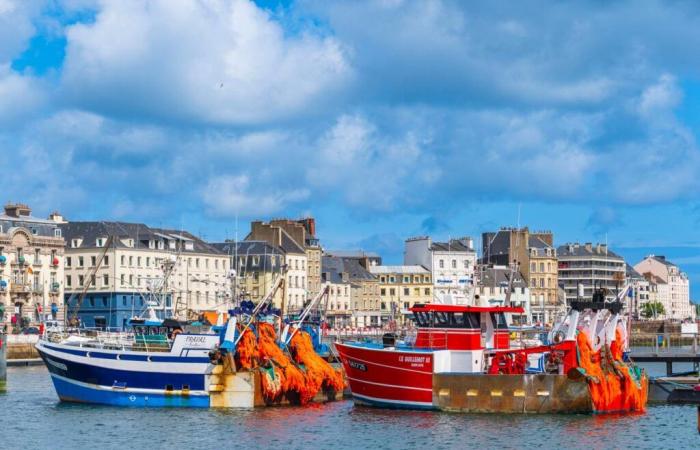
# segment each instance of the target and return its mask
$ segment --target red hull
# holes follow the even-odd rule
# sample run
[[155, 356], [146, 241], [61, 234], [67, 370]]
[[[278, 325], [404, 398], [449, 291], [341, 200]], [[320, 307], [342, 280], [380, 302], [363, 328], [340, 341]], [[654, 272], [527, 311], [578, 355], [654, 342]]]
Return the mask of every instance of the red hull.
[[431, 352], [407, 352], [369, 348], [339, 344], [335, 344], [340, 356], [354, 397], [362, 402], [385, 406], [417, 408], [433, 408], [432, 391], [433, 367], [433, 356]]

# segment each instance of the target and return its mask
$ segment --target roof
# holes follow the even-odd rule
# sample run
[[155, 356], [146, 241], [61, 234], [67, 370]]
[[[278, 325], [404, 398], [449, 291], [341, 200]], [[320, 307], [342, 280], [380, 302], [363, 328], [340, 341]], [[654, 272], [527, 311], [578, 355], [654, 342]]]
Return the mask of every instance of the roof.
[[[193, 243], [192, 250], [188, 250], [184, 247], [180, 250], [184, 252], [221, 254], [219, 250], [188, 232], [181, 230], [174, 230], [159, 228], [153, 228], [141, 223], [98, 221], [87, 221], [83, 222], [71, 222], [59, 224], [66, 242], [70, 243], [73, 239], [82, 239], [81, 246], [68, 248], [97, 248], [96, 242], [97, 238], [106, 238], [111, 235], [116, 238], [113, 243], [114, 248], [149, 249], [148, 240], [163, 240], [184, 241]], [[133, 248], [123, 244], [122, 239], [134, 239]], [[165, 250], [170, 249], [166, 246]]]
[[405, 274], [426, 274], [430, 273], [426, 268], [420, 265], [399, 265], [393, 266], [375, 265], [369, 267], [369, 272], [373, 274], [390, 274], [394, 273]]
[[627, 278], [636, 279], [644, 279], [644, 277], [629, 264], [625, 262], [626, 266], [626, 276]]
[[325, 254], [331, 256], [346, 258], [380, 258], [380, 255], [374, 252], [369, 252], [361, 250], [324, 250]]
[[282, 250], [277, 247], [270, 244], [265, 241], [241, 241], [237, 242], [209, 243], [223, 253], [230, 255], [236, 254], [243, 255], [281, 255], [283, 254]]
[[285, 253], [292, 254], [306, 254], [305, 250], [283, 229], [280, 228], [282, 238], [280, 247]]
[[436, 251], [459, 252], [468, 252], [472, 253], [476, 251], [467, 245], [466, 245], [464, 241], [457, 239], [452, 239], [447, 242], [433, 242], [430, 247], [430, 251]]
[[[484, 286], [493, 287], [506, 286], [508, 285], [511, 272], [511, 269], [503, 266], [497, 267], [489, 267], [484, 269], [480, 274], [480, 285]], [[519, 272], [513, 272], [514, 276], [512, 286], [515, 287], [528, 287], [528, 286], [524, 279], [523, 275]]]
[[[328, 273], [330, 278], [326, 280], [334, 283], [345, 282], [368, 281], [376, 280], [375, 276], [360, 265], [358, 260], [351, 258], [346, 258], [334, 256], [324, 255], [321, 261], [321, 273]], [[347, 274], [347, 280], [343, 281], [342, 273]]]
[[[609, 249], [606, 245], [600, 244], [595, 245], [589, 244], [570, 243], [568, 244], [562, 245], [557, 248], [557, 255], [560, 259], [568, 257], [594, 257], [609, 259], [624, 260], [623, 258]], [[590, 250], [586, 247], [590, 245]]]
[[646, 259], [652, 259], [668, 267], [677, 267], [676, 265], [667, 260], [665, 256], [661, 255], [650, 255], [645, 258]]

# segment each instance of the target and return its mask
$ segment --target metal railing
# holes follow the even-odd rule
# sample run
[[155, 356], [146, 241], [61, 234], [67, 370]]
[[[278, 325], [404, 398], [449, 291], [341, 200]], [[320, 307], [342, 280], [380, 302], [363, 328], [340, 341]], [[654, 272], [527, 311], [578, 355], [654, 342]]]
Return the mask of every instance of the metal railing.
[[700, 350], [700, 336], [696, 334], [664, 333], [646, 333], [644, 334], [633, 334], [629, 340], [629, 345], [633, 352], [662, 354], [667, 353], [685, 353], [697, 355]]

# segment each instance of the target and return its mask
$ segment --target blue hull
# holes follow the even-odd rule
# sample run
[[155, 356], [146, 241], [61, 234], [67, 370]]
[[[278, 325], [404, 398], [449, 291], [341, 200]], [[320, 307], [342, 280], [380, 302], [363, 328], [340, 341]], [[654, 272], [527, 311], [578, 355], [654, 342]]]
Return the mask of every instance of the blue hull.
[[52, 373], [52, 380], [57, 393], [61, 401], [118, 406], [145, 407], [197, 407], [206, 408], [210, 407], [209, 396], [205, 395], [184, 395], [179, 393], [151, 392], [146, 393], [132, 391], [127, 389], [121, 390], [114, 389], [110, 390], [102, 389], [96, 386], [92, 387], [79, 382], [75, 382], [56, 375]]

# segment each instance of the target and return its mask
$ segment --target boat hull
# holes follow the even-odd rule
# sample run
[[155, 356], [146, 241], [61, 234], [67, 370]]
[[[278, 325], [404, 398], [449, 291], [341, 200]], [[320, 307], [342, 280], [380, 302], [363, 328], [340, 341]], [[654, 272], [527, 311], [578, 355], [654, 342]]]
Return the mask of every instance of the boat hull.
[[583, 377], [572, 379], [564, 375], [546, 374], [493, 375], [478, 373], [440, 372], [439, 354], [431, 352], [404, 351], [343, 344], [336, 344], [348, 379], [354, 401], [358, 404], [380, 407], [437, 410], [476, 413], [567, 413], [594, 412], [593, 404], [587, 382]]
[[149, 355], [136, 352], [125, 353], [116, 351], [83, 349], [59, 344], [53, 344], [40, 341], [35, 347], [50, 373], [57, 395], [61, 401], [121, 406], [186, 407], [209, 407], [210, 397], [205, 389], [206, 375], [209, 366], [208, 359], [199, 356], [191, 357], [175, 357], [166, 353], [161, 355]]

